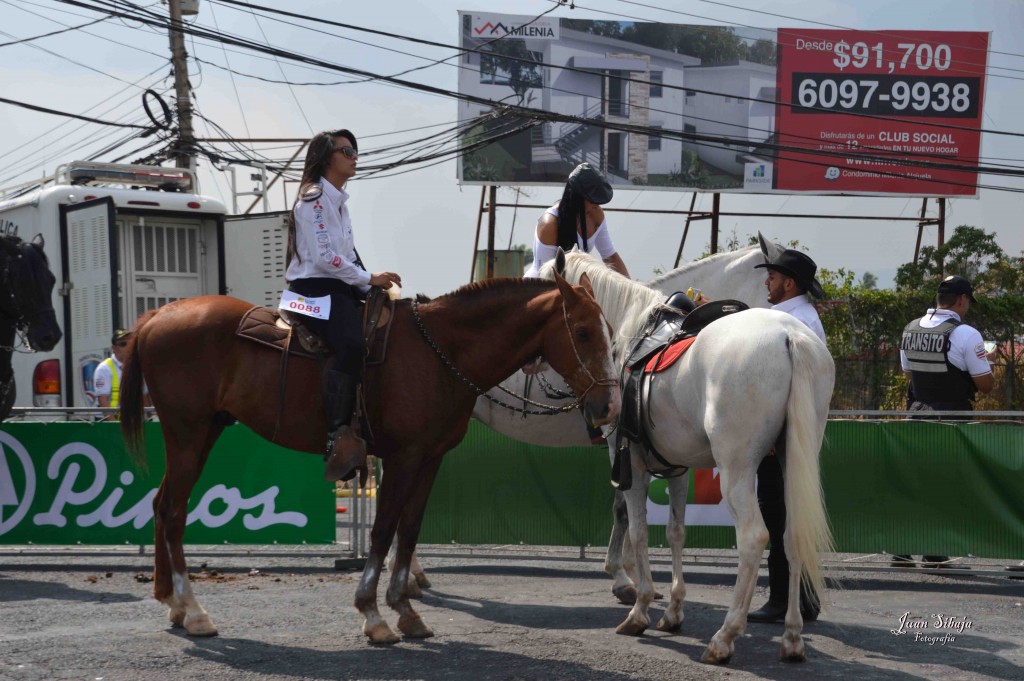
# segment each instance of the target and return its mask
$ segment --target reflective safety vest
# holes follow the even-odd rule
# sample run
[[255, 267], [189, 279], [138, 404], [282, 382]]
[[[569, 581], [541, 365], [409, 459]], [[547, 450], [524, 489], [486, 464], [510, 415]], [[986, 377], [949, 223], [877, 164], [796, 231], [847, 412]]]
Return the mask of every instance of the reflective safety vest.
[[961, 322], [950, 317], [937, 326], [929, 328], [923, 327], [920, 319], [913, 321], [906, 326], [902, 334], [901, 345], [911, 372], [911, 382], [915, 400], [925, 404], [962, 402], [972, 400], [977, 389], [969, 373], [949, 363], [948, 354], [951, 345], [950, 335]]
[[103, 361], [109, 365], [111, 372], [111, 380], [110, 407], [119, 407], [119, 370], [116, 363], [112, 358], [109, 358]]

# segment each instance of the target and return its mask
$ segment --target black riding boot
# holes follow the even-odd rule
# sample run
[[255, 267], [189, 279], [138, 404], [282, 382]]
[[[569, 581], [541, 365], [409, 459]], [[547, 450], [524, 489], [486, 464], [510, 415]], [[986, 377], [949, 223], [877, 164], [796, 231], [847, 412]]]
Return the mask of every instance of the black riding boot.
[[326, 462], [325, 477], [328, 481], [351, 480], [360, 469], [365, 470], [367, 453], [365, 441], [359, 437], [350, 425], [354, 411], [358, 381], [357, 377], [331, 369], [325, 372], [324, 400], [328, 429], [326, 449], [324, 457]]

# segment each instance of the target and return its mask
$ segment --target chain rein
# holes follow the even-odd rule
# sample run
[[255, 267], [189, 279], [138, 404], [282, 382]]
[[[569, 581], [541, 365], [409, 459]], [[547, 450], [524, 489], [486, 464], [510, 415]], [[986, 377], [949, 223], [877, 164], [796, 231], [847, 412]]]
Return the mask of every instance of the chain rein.
[[[573, 402], [559, 407], [555, 407], [529, 399], [499, 385], [497, 387], [504, 392], [526, 403], [540, 408], [540, 410], [533, 410], [509, 404], [497, 398], [488, 395], [486, 391], [475, 384], [458, 369], [445, 354], [428, 333], [418, 312], [419, 302], [414, 300], [412, 304], [412, 313], [417, 326], [421, 334], [446, 366], [450, 370], [464, 383], [475, 391], [478, 395], [499, 406], [524, 415], [553, 415], [570, 412], [579, 407], [581, 397], [576, 397]], [[584, 369], [591, 377], [592, 383], [584, 394], [598, 384], [584, 365]], [[575, 344], [570, 331], [570, 339], [578, 360], [579, 355], [575, 348]], [[563, 311], [568, 329], [568, 320], [563, 301]]]

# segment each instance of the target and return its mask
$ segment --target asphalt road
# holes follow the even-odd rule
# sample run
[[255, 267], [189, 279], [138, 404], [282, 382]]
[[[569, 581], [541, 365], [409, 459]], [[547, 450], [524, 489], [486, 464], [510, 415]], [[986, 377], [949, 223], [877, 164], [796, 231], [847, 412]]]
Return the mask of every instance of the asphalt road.
[[[371, 647], [360, 632], [361, 618], [352, 606], [358, 573], [334, 570], [332, 558], [313, 553], [291, 556], [191, 554], [196, 594], [220, 629], [219, 637], [194, 640], [168, 625], [165, 608], [151, 598], [151, 557], [124, 552], [112, 557], [84, 550], [73, 555], [0, 553], [0, 679], [26, 680], [79, 679], [110, 681], [125, 679], [323, 679], [424, 680], [691, 679], [1024, 679], [1024, 583], [978, 565], [968, 573], [945, 571], [941, 574], [888, 570], [828, 570], [833, 577], [842, 574], [842, 589], [830, 592], [822, 619], [805, 627], [809, 661], [794, 665], [777, 660], [781, 625], [749, 624], [729, 667], [710, 667], [699, 662], [706, 643], [721, 624], [732, 592], [734, 554], [706, 551], [686, 564], [688, 594], [682, 633], [669, 635], [652, 630], [639, 639], [616, 635], [614, 629], [628, 611], [610, 595], [610, 584], [598, 561], [552, 552], [542, 559], [510, 551], [492, 556], [431, 552], [427, 546], [423, 561], [434, 584], [417, 607], [437, 636], [385, 647]], [[928, 618], [929, 629], [895, 636], [901, 615], [907, 612]], [[654, 574], [661, 589], [668, 591], [668, 566], [659, 563]], [[956, 619], [935, 628], [933, 613]], [[766, 596], [760, 587], [753, 602], [756, 608]], [[397, 618], [382, 605], [393, 627]]]

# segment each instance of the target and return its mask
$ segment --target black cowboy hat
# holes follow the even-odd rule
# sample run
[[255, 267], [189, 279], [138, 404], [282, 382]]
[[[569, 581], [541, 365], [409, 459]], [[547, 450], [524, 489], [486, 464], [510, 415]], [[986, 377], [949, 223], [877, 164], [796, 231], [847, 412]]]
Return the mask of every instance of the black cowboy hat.
[[820, 284], [815, 278], [817, 266], [811, 258], [804, 253], [793, 249], [786, 249], [772, 262], [768, 262], [755, 266], [755, 268], [765, 268], [777, 271], [793, 279], [807, 292], [819, 299], [824, 297], [824, 293]]
[[613, 191], [610, 184], [601, 172], [585, 162], [580, 164], [570, 173], [567, 183], [571, 188], [592, 203], [602, 205], [610, 202], [613, 196]]
[[966, 294], [972, 303], [977, 302], [973, 294], [973, 288], [970, 282], [964, 277], [957, 275], [950, 275], [940, 282], [937, 288], [937, 294], [940, 295], [949, 293], [959, 295]]

